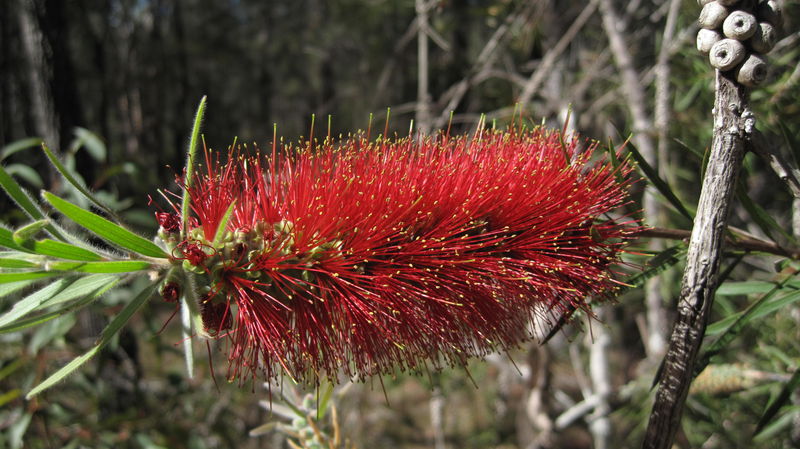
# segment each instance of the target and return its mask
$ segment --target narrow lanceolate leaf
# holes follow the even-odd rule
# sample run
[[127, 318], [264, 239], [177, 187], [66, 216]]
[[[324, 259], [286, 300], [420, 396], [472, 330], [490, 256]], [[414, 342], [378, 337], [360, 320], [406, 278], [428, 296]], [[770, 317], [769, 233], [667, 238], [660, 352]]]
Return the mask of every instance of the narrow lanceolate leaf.
[[164, 258], [169, 257], [162, 249], [152, 242], [102, 217], [79, 207], [48, 192], [44, 192], [42, 196], [60, 212], [80, 225], [85, 227], [106, 240], [124, 249], [146, 256], [158, 258]]
[[49, 224], [49, 220], [44, 219], [42, 220], [38, 220], [28, 224], [20, 228], [13, 233], [12, 237], [15, 243], [21, 245], [25, 242], [32, 239], [39, 232]]
[[7, 229], [0, 227], [0, 246], [17, 251], [59, 258], [69, 260], [92, 261], [98, 261], [103, 260], [103, 257], [89, 250], [67, 243], [46, 239], [38, 241], [28, 240], [19, 244], [13, 240], [13, 232]]
[[741, 282], [726, 282], [720, 285], [716, 291], [716, 295], [723, 296], [745, 295], [754, 294], [761, 294], [766, 293], [773, 289], [776, 285], [775, 283], [763, 281], [745, 281]]
[[55, 310], [45, 313], [32, 316], [27, 315], [23, 318], [17, 319], [9, 324], [0, 327], [0, 333], [16, 332], [34, 326], [41, 324], [50, 320], [79, 309], [89, 304], [119, 284], [122, 278], [117, 276], [96, 275], [82, 278], [49, 299], [40, 304], [38, 308], [51, 308], [55, 306], [64, 305]]
[[637, 163], [639, 167], [644, 173], [648, 179], [657, 189], [673, 206], [680, 213], [689, 220], [693, 221], [694, 217], [675, 194], [666, 181], [661, 178], [658, 173], [646, 160], [633, 145], [629, 143], [630, 153]]
[[7, 145], [3, 147], [0, 151], [0, 160], [5, 159], [15, 153], [30, 148], [36, 147], [42, 144], [43, 139], [36, 137], [29, 138], [18, 140]]
[[76, 358], [49, 377], [30, 391], [25, 397], [29, 399], [61, 381], [80, 367], [98, 353], [144, 304], [152, 297], [157, 285], [154, 283], [144, 289], [139, 295], [126, 305], [124, 309], [114, 318], [104, 330], [96, 345], [86, 353]]
[[27, 281], [22, 281], [0, 284], [0, 298], [3, 298], [19, 291], [35, 283], [37, 280], [25, 280]]
[[55, 257], [68, 260], [89, 261], [102, 261], [103, 257], [89, 250], [73, 245], [48, 239], [33, 242], [29, 245], [23, 245], [26, 249], [30, 249], [33, 253], [42, 255]]
[[183, 238], [185, 231], [190, 211], [190, 206], [189, 189], [192, 185], [193, 181], [193, 176], [195, 169], [196, 151], [199, 138], [201, 125], [205, 110], [207, 97], [203, 96], [198, 106], [191, 134], [189, 146], [187, 153], [187, 160], [185, 166], [185, 188], [181, 208], [181, 221], [182, 219], [181, 235]]
[[145, 270], [152, 267], [152, 263], [144, 261], [105, 261], [101, 262], [53, 262], [48, 265], [48, 270], [61, 271], [69, 271], [87, 273], [124, 273]]
[[237, 201], [233, 200], [230, 204], [217, 227], [213, 241], [215, 245], [221, 242], [224, 235], [227, 224], [231, 216]]
[[785, 295], [773, 298], [774, 295], [781, 291], [786, 292], [776, 287], [774, 291], [769, 292], [757, 300], [744, 311], [728, 316], [716, 322], [709, 325], [706, 331], [706, 336], [713, 336], [727, 332], [737, 331], [741, 329], [744, 325], [778, 310], [783, 307], [796, 301], [800, 300], [800, 291], [793, 290], [789, 293]]
[[777, 223], [771, 215], [759, 205], [751, 199], [748, 193], [745, 184], [740, 181], [737, 185], [736, 195], [738, 199], [755, 223], [769, 238], [775, 240], [775, 233], [777, 232], [781, 234], [790, 242], [794, 245], [797, 245], [797, 241], [791, 233], [786, 231], [783, 226]]
[[12, 322], [41, 307], [44, 302], [55, 296], [68, 287], [75, 281], [75, 277], [69, 279], [60, 279], [50, 284], [18, 301], [14, 304], [13, 308], [0, 317], [0, 328]]
[[[0, 185], [13, 201], [18, 204], [23, 211], [34, 220], [39, 220], [46, 219], [44, 214], [31, 196], [26, 192], [22, 188], [5, 170], [0, 164]], [[55, 237], [65, 240], [59, 231], [51, 224], [45, 228]]]
[[683, 242], [672, 247], [668, 248], [657, 254], [651, 259], [647, 263], [644, 270], [624, 280], [626, 285], [617, 290], [617, 295], [632, 288], [638, 288], [643, 286], [647, 280], [656, 276], [665, 271], [679, 262], [687, 250], [687, 246]]
[[800, 368], [797, 368], [789, 380], [784, 386], [779, 394], [771, 401], [757, 425], [755, 435], [757, 435], [762, 432], [771, 421], [781, 408], [789, 402], [794, 391], [800, 388]]
[[4, 257], [0, 257], [0, 268], [11, 268], [18, 269], [35, 268], [39, 266], [39, 264], [27, 260], [21, 259], [12, 258]]
[[760, 318], [782, 309], [791, 304], [800, 300], [800, 291], [790, 289], [790, 293], [778, 296], [779, 293], [786, 293], [786, 289], [782, 289], [782, 284], [778, 284], [771, 290], [753, 303], [744, 311], [730, 316], [707, 327], [706, 336], [718, 334], [717, 338], [706, 347], [698, 359], [694, 371], [696, 376], [710, 362], [711, 358], [723, 351], [738, 336], [747, 325], [755, 322]]
[[39, 279], [56, 276], [62, 273], [43, 271], [24, 271], [22, 272], [15, 272], [5, 273], [7, 272], [0, 273], [0, 284], [22, 281], [29, 280]]
[[98, 207], [111, 216], [116, 218], [116, 213], [95, 197], [60, 161], [50, 149], [44, 144], [42, 144], [42, 148], [46, 155], [53, 165], [65, 179], [83, 195]]

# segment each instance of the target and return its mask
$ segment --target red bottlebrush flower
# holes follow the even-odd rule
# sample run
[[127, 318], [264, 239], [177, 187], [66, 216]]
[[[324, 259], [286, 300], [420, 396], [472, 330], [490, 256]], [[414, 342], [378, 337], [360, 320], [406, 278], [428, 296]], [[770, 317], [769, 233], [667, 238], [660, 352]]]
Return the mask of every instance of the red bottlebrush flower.
[[[285, 149], [282, 156], [266, 159], [231, 154], [226, 164], [210, 154], [189, 191], [194, 215], [186, 240], [177, 247], [193, 265], [200, 266], [212, 296], [204, 298], [203, 319], [213, 336], [229, 339], [230, 377], [278, 374], [278, 367], [299, 380], [311, 380], [320, 375], [335, 376], [339, 370], [355, 378], [402, 369], [419, 370], [426, 364], [464, 364], [465, 358], [512, 347], [531, 338], [529, 322], [542, 311], [564, 311], [587, 307], [587, 297], [605, 294], [615, 286], [610, 271], [630, 230], [603, 216], [627, 202], [627, 185], [617, 182], [618, 173], [609, 164], [590, 162], [596, 144], [579, 152], [577, 138], [565, 142], [559, 133], [538, 128], [524, 131], [484, 131], [474, 138], [443, 136], [418, 140], [410, 138], [370, 142], [363, 138]], [[221, 235], [215, 235], [231, 203], [234, 209]]]

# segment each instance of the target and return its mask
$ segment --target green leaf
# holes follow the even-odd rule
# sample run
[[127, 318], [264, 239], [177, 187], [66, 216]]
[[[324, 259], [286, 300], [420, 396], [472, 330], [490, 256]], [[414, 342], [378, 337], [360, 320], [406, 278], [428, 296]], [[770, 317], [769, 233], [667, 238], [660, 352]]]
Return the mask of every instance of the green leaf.
[[111, 322], [104, 330], [99, 340], [95, 346], [83, 355], [76, 358], [60, 369], [34, 388], [26, 395], [26, 399], [31, 399], [32, 397], [53, 386], [67, 377], [98, 353], [144, 304], [152, 297], [157, 285], [154, 283], [147, 287], [135, 298], [129, 303], [125, 307]]
[[0, 381], [4, 379], [16, 371], [24, 365], [24, 358], [18, 358], [4, 366], [0, 371]]
[[182, 201], [181, 210], [182, 221], [181, 238], [185, 237], [185, 231], [188, 227], [187, 224], [190, 211], [190, 202], [189, 189], [193, 183], [193, 177], [195, 169], [195, 158], [198, 141], [200, 134], [201, 125], [205, 110], [207, 97], [203, 96], [198, 106], [191, 134], [189, 146], [187, 153], [187, 160], [185, 166], [185, 184]]
[[22, 252], [55, 257], [70, 260], [101, 261], [103, 257], [89, 250], [70, 244], [48, 239], [37, 241], [27, 241], [20, 245], [15, 242], [13, 238], [13, 232], [0, 226], [0, 247], [3, 247]]
[[22, 151], [29, 148], [37, 147], [43, 143], [43, 139], [36, 137], [32, 137], [15, 141], [5, 146], [0, 151], [0, 161], [4, 160], [13, 154], [17, 152]]
[[23, 245], [26, 241], [30, 240], [40, 231], [46, 227], [50, 224], [49, 220], [45, 219], [35, 221], [20, 228], [13, 233], [12, 238], [17, 245]]
[[60, 279], [52, 283], [16, 302], [11, 310], [0, 316], [0, 328], [16, 320], [37, 309], [46, 301], [56, 295], [74, 282], [76, 278]]
[[193, 358], [192, 319], [191, 310], [188, 305], [186, 295], [182, 295], [180, 306], [183, 343], [185, 366], [189, 380], [193, 378], [194, 359]]
[[152, 267], [152, 263], [144, 261], [131, 260], [133, 261], [114, 261], [92, 262], [52, 262], [48, 264], [48, 269], [56, 271], [67, 271], [89, 273], [122, 273], [146, 270]]
[[101, 138], [87, 129], [80, 127], [75, 127], [73, 131], [75, 138], [70, 146], [70, 150], [73, 154], [81, 148], [85, 148], [87, 151], [95, 161], [101, 162], [106, 159], [107, 149]]
[[[792, 278], [786, 278], [781, 283], [774, 285], [772, 289], [748, 306], [744, 311], [730, 315], [708, 326], [705, 333], [706, 337], [718, 335], [711, 343], [705, 346], [694, 367], [694, 376], [698, 375], [708, 364], [713, 357], [724, 350], [742, 331], [748, 324], [756, 322], [758, 319], [777, 311], [795, 302], [800, 300], [800, 291], [783, 287]], [[778, 293], [787, 293], [782, 295]]]
[[39, 266], [39, 264], [27, 260], [12, 258], [0, 257], [0, 268], [14, 268], [18, 269], [31, 268], [35, 268]]
[[755, 436], [761, 433], [781, 408], [789, 402], [794, 391], [800, 388], [800, 368], [797, 368], [789, 380], [784, 386], [778, 396], [771, 401], [758, 423], [755, 432]]
[[32, 199], [6, 171], [1, 165], [0, 168], [0, 184], [9, 196], [30, 216], [35, 220], [39, 220], [45, 218], [44, 215]]
[[[60, 304], [67, 303], [66, 305], [56, 310], [38, 315], [17, 320], [12, 323], [5, 326], [0, 326], [0, 333], [15, 332], [44, 323], [61, 316], [79, 309], [91, 303], [116, 286], [123, 279], [113, 276], [105, 276], [105, 283], [100, 283], [99, 287], [84, 296], [76, 301], [70, 302], [74, 298], [70, 298], [70, 294], [67, 289], [43, 305], [49, 307]], [[83, 285], [84, 292], [92, 285]]]
[[68, 331], [74, 327], [78, 320], [75, 314], [65, 316], [59, 320], [51, 320], [38, 327], [35, 331], [31, 333], [28, 345], [28, 352], [31, 354], [37, 354], [41, 348], [49, 344], [53, 341], [65, 335]]
[[11, 310], [0, 316], [0, 328], [4, 327], [37, 310], [61, 304], [84, 296], [104, 287], [113, 282], [118, 282], [120, 277], [106, 274], [98, 274], [84, 277], [74, 277], [60, 279], [27, 296], [15, 303]]
[[617, 291], [619, 294], [633, 288], [639, 288], [643, 286], [647, 280], [656, 276], [678, 263], [687, 250], [686, 244], [682, 243], [681, 243], [666, 249], [655, 255], [645, 266], [645, 270], [630, 277], [625, 280], [626, 286]]
[[652, 167], [633, 145], [629, 142], [628, 146], [631, 155], [636, 161], [639, 167], [648, 179], [656, 188], [673, 206], [681, 214], [689, 220], [693, 221], [694, 217], [678, 198], [666, 182], [659, 176], [657, 171]]
[[27, 280], [23, 281], [20, 281], [0, 284], [0, 298], [3, 298], [19, 291], [37, 282], [36, 280]]
[[778, 232], [794, 245], [797, 245], [797, 241], [791, 233], [787, 231], [773, 219], [771, 215], [751, 199], [747, 192], [747, 189], [743, 181], [740, 178], [736, 187], [736, 194], [737, 198], [753, 220], [758, 226], [770, 239], [775, 240], [774, 233]]
[[83, 248], [69, 244], [48, 239], [33, 242], [30, 247], [24, 246], [30, 249], [37, 254], [55, 257], [69, 260], [90, 261], [102, 261], [103, 257], [93, 252]]
[[221, 219], [214, 234], [213, 243], [215, 246], [220, 243], [223, 237], [224, 237], [225, 229], [228, 223], [234, 209], [236, 202], [234, 199], [230, 204], [225, 213]]
[[61, 162], [51, 150], [43, 143], [42, 148], [49, 160], [64, 178], [74, 187], [89, 200], [109, 215], [118, 220], [116, 213], [90, 193], [89, 191], [82, 182], [77, 179]]
[[38, 188], [42, 188], [44, 184], [42, 179], [38, 172], [29, 166], [22, 164], [8, 164], [5, 168], [9, 175], [14, 175], [26, 181], [31, 185]]
[[726, 282], [719, 286], [716, 291], [716, 295], [726, 296], [745, 295], [760, 293], [766, 293], [773, 289], [776, 285], [775, 283], [762, 281], [744, 281], [742, 282]]
[[800, 291], [793, 291], [789, 294], [772, 299], [773, 294], [783, 290], [776, 289], [775, 291], [768, 293], [751, 304], [745, 311], [732, 315], [726, 317], [708, 326], [706, 333], [707, 336], [713, 336], [725, 332], [738, 330], [749, 322], [767, 315], [780, 309], [781, 308], [800, 300]]
[[319, 404], [317, 412], [317, 419], [323, 419], [328, 410], [328, 406], [334, 392], [334, 385], [329, 381], [323, 381], [318, 388], [318, 394]]
[[103, 257], [89, 250], [70, 244], [48, 239], [37, 241], [26, 241], [21, 245], [16, 243], [13, 238], [13, 232], [4, 228], [0, 227], [0, 247], [5, 247], [17, 251], [72, 260], [97, 261], [103, 260]]
[[40, 279], [60, 275], [62, 274], [57, 272], [39, 271], [26, 271], [20, 272], [0, 273], [0, 284], [22, 281], [29, 280]]
[[154, 243], [137, 235], [126, 229], [114, 223], [91, 212], [87, 211], [48, 192], [44, 192], [43, 195], [45, 199], [64, 215], [108, 241], [123, 248], [145, 256], [160, 258], [169, 257], [164, 251]]

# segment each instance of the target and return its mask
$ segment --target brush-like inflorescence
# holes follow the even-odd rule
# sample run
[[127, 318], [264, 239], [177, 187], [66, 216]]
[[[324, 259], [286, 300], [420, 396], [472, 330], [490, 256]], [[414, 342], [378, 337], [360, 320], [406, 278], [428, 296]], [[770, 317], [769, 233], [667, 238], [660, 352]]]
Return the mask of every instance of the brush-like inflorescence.
[[197, 273], [202, 316], [208, 335], [227, 340], [231, 378], [278, 374], [281, 370], [299, 380], [312, 380], [321, 375], [334, 376], [341, 371], [352, 377], [446, 364], [463, 364], [468, 357], [512, 347], [530, 338], [530, 321], [538, 314], [586, 308], [588, 297], [605, 295], [615, 284], [609, 273], [630, 230], [602, 216], [627, 202], [627, 185], [618, 181], [628, 170], [590, 161], [596, 144], [582, 149], [577, 138], [564, 142], [561, 133], [539, 129], [483, 132], [476, 136], [368, 140], [362, 137], [285, 149], [276, 158], [245, 157], [232, 150], [226, 163], [207, 151], [205, 167], [197, 173], [189, 192], [194, 216], [180, 241], [175, 218], [161, 213], [162, 233], [171, 244], [175, 260]]

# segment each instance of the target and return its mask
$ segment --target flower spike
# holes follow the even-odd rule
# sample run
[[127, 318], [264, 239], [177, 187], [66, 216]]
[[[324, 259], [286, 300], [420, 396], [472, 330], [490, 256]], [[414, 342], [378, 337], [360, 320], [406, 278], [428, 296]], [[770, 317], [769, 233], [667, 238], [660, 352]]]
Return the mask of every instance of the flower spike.
[[617, 180], [630, 169], [590, 160], [597, 144], [582, 149], [583, 142], [543, 128], [502, 130], [483, 129], [477, 137], [380, 138], [376, 143], [361, 135], [337, 143], [331, 140], [273, 151], [271, 157], [245, 156], [231, 147], [226, 162], [207, 152], [205, 167], [195, 167], [192, 184], [185, 186], [193, 216], [186, 220], [185, 240], [171, 245], [174, 260], [196, 275], [205, 334], [228, 341], [229, 378], [272, 377], [283, 371], [299, 381], [314, 381], [320, 376], [336, 377], [340, 371], [355, 378], [401, 370], [422, 370], [428, 362], [434, 366], [466, 364], [467, 358], [513, 347], [531, 338], [530, 322], [545, 313], [554, 316], [588, 307], [588, 297], [605, 297], [616, 287], [610, 271], [632, 230], [604, 216], [627, 203], [627, 184]]

